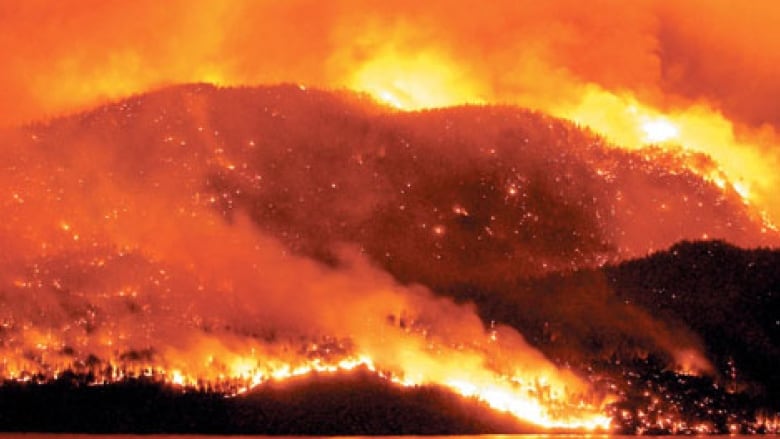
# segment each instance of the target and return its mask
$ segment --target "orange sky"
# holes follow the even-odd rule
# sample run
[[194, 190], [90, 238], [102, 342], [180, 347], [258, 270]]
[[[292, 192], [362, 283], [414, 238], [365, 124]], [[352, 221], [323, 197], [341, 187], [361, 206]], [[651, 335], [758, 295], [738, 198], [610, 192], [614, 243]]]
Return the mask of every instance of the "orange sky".
[[705, 100], [734, 119], [754, 125], [778, 124], [780, 81], [775, 73], [780, 62], [780, 40], [777, 36], [780, 8], [774, 0], [756, 0], [741, 6], [728, 1], [651, 2], [595, 1], [498, 1], [494, 2], [414, 1], [339, 1], [325, 2], [301, 0], [284, 2], [222, 1], [131, 1], [74, 0], [62, 2], [1, 0], [0, 5], [0, 54], [1, 60], [0, 122], [7, 123], [42, 118], [166, 84], [193, 81], [209, 81], [232, 84], [292, 81], [327, 87], [350, 86], [352, 76], [378, 53], [394, 52], [408, 57], [433, 56], [447, 63], [455, 81], [470, 82], [477, 95], [486, 101], [564, 99], [568, 88], [590, 82], [612, 91], [628, 90], [657, 106], [667, 107]]

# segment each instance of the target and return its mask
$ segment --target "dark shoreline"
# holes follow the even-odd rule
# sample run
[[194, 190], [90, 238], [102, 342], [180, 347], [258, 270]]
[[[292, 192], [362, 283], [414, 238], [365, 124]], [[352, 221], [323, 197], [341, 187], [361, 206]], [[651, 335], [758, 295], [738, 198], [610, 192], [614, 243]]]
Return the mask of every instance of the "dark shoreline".
[[109, 434], [128, 433], [148, 434], [169, 433], [296, 435], [429, 435], [523, 433], [535, 432], [532, 427], [522, 424], [510, 415], [495, 412], [477, 401], [460, 397], [438, 387], [400, 388], [366, 371], [358, 371], [353, 373], [317, 375], [292, 383], [269, 383], [243, 395], [229, 397], [221, 393], [172, 386], [144, 378], [135, 378], [105, 385], [87, 385], [76, 376], [41, 384], [35, 383], [6, 382], [0, 388], [0, 431], [11, 432], [83, 433]]
[[[509, 414], [496, 412], [477, 400], [462, 397], [436, 386], [398, 387], [365, 369], [348, 372], [317, 374], [296, 378], [289, 382], [268, 382], [247, 393], [233, 396], [224, 393], [167, 384], [148, 377], [132, 378], [109, 384], [89, 384], [89, 375], [63, 374], [57, 379], [44, 382], [5, 381], [0, 386], [0, 432], [32, 433], [117, 434], [285, 435], [336, 436], [533, 434], [680, 435], [703, 435], [691, 429], [676, 431], [658, 428], [639, 431], [627, 425], [613, 425], [613, 431], [589, 433], [581, 431], [547, 430], [521, 422]], [[750, 422], [742, 421], [734, 431], [726, 425], [717, 426], [707, 434], [762, 434], [768, 432], [752, 428]]]

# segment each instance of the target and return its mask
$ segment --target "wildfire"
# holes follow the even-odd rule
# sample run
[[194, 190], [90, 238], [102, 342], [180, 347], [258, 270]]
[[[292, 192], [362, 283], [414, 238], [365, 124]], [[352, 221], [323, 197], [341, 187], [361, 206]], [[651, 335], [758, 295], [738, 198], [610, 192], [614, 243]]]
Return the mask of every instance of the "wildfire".
[[[773, 26], [753, 23], [760, 18], [771, 24], [777, 10], [767, 2], [758, 8], [763, 13], [751, 14], [720, 4], [703, 10], [693, 5], [644, 4], [627, 10], [617, 3], [609, 16], [560, 0], [543, 9], [503, 2], [476, 11], [466, 2], [440, 6], [388, 5], [376, 12], [369, 7], [338, 1], [336, 8], [300, 0], [278, 9], [262, 2], [228, 8], [218, 2], [206, 2], [197, 10], [177, 3], [168, 14], [147, 1], [123, 8], [62, 8], [54, 11], [34, 6], [19, 8], [2, 19], [9, 36], [3, 41], [23, 54], [7, 63], [6, 83], [22, 82], [0, 102], [12, 110], [3, 112], [11, 118], [21, 104], [22, 120], [29, 120], [140, 92], [172, 82], [206, 81], [222, 85], [294, 82], [329, 88], [343, 87], [371, 94], [379, 101], [397, 109], [414, 110], [464, 104], [517, 104], [584, 124], [623, 148], [638, 149], [649, 143], [707, 154], [716, 161], [727, 181], [722, 187], [735, 191], [756, 210], [756, 217], [779, 218], [780, 206], [775, 205], [777, 155], [775, 128], [770, 124], [743, 126], [722, 113], [717, 99], [659, 91], [657, 68], [668, 60], [671, 77], [710, 69], [675, 64], [674, 53], [690, 42], [691, 61], [713, 66], [712, 79], [723, 77], [722, 89], [747, 80], [723, 74], [723, 65], [753, 64], [731, 70], [756, 73], [749, 84], [737, 88], [739, 101], [762, 99], [763, 81], [772, 85], [775, 40], [771, 33], [756, 35], [754, 30]], [[122, 23], [127, 16], [151, 16], [127, 38], [101, 35], [108, 29], [124, 29], [123, 24], [102, 26], [92, 31], [91, 20], [100, 15], [108, 23]], [[689, 37], [663, 54], [661, 27], [716, 43], [705, 49]], [[36, 28], [44, 47], [28, 44], [27, 26]], [[720, 19], [732, 20], [736, 30], [720, 36]], [[302, 34], [296, 22], [312, 20], [330, 25], [303, 26], [310, 30]], [[81, 49], [78, 55], [71, 54], [68, 38], [76, 38]], [[687, 23], [692, 10], [703, 22]], [[636, 45], [636, 50], [626, 51], [623, 38]], [[712, 49], [720, 46], [731, 40], [726, 52]], [[616, 35], [602, 31], [614, 26]], [[667, 23], [667, 27], [648, 25], [657, 22]], [[689, 86], [698, 91], [694, 76]], [[761, 102], [751, 102], [762, 108], [770, 108]], [[610, 79], [623, 78], [611, 87]], [[603, 75], [608, 80], [590, 81]]]
[[[780, 207], [774, 205], [774, 188], [779, 183], [774, 170], [776, 165], [760, 153], [766, 147], [755, 141], [738, 138], [731, 123], [722, 114], [703, 105], [696, 105], [685, 109], [665, 112], [643, 103], [630, 95], [619, 95], [592, 85], [585, 88], [573, 105], [539, 102], [520, 102], [588, 127], [611, 141], [614, 147], [638, 150], [650, 145], [672, 152], [701, 153], [711, 157], [719, 167], [715, 170], [701, 170], [694, 161], [687, 164], [688, 169], [716, 185], [722, 190], [736, 192], [746, 205], [754, 206], [756, 218], [769, 229], [777, 230], [771, 219], [780, 215]], [[379, 101], [401, 110], [411, 110], [480, 103], [477, 81], [473, 78], [461, 77], [453, 72], [463, 71], [453, 63], [427, 54], [404, 57], [398, 54], [376, 57], [359, 68], [350, 84], [352, 88], [370, 93]]]
[[[414, 162], [408, 174], [440, 163], [424, 161], [426, 149], [413, 150], [402, 122], [388, 141], [380, 135], [399, 113], [462, 105], [513, 105], [544, 113], [543, 137], [567, 142], [546, 114], [576, 123], [606, 138], [611, 148], [622, 148], [674, 175], [697, 176], [696, 183], [753, 216], [764, 238], [778, 231], [778, 167], [776, 113], [762, 92], [777, 90], [775, 34], [755, 35], [752, 20], [731, 29], [712, 17], [709, 28], [687, 23], [691, 6], [644, 4], [628, 10], [614, 1], [609, 14], [573, 0], [547, 4], [496, 2], [477, 8], [466, 2], [403, 2], [375, 7], [348, 1], [239, 2], [230, 6], [207, 0], [197, 7], [178, 1], [165, 9], [147, 0], [125, 4], [54, 7], [20, 4], [0, 13], [5, 64], [0, 75], [0, 125], [45, 119], [170, 84], [204, 81], [227, 86], [292, 83], [368, 94], [392, 111], [378, 123], [362, 114], [368, 147], [352, 158], [362, 167], [372, 153], [380, 164], [367, 180], [361, 171], [334, 173], [316, 163], [332, 145], [335, 158], [350, 139], [318, 111], [299, 107], [280, 92], [249, 112], [237, 92], [219, 115], [210, 112], [202, 94], [186, 92], [161, 106], [135, 113], [143, 98], [104, 108], [105, 118], [86, 113], [61, 126], [42, 121], [3, 137], [1, 183], [10, 188], [0, 209], [6, 221], [0, 229], [0, 300], [13, 306], [0, 309], [0, 377], [24, 381], [55, 377], [67, 369], [93, 372], [98, 384], [148, 375], [180, 387], [213, 385], [231, 395], [243, 394], [268, 381], [363, 368], [401, 386], [438, 385], [545, 428], [608, 430], [612, 418], [604, 413], [604, 395], [593, 396], [585, 380], [554, 365], [513, 330], [487, 331], [476, 310], [413, 285], [399, 284], [392, 273], [373, 266], [362, 241], [344, 258], [333, 243], [347, 240], [338, 231], [352, 225], [361, 235], [374, 220], [369, 210], [391, 225], [413, 216], [431, 242], [432, 260], [446, 264], [446, 248], [496, 250], [511, 268], [523, 251], [548, 273], [547, 257], [506, 238], [516, 236], [537, 244], [546, 229], [560, 231], [560, 242], [578, 239], [598, 252], [621, 246], [600, 226], [617, 224], [620, 209], [640, 209], [642, 202], [627, 207], [616, 170], [601, 164], [581, 172], [609, 186], [609, 204], [579, 187], [575, 175], [550, 176], [561, 211], [535, 212], [547, 184], [516, 179], [523, 167], [505, 163], [494, 145], [484, 145], [483, 156], [460, 156], [457, 128], [447, 121], [434, 140], [456, 158], [438, 169], [431, 184], [454, 185], [483, 201], [499, 190], [501, 198], [486, 209], [448, 193], [413, 211], [406, 199], [417, 195], [417, 186], [390, 187], [408, 176], [382, 176], [379, 171]], [[718, 85], [743, 71], [756, 74], [756, 82], [719, 96]], [[291, 226], [296, 220], [322, 214], [322, 228], [314, 232]], [[393, 239], [381, 236], [377, 245], [390, 267], [396, 257]], [[348, 188], [373, 185], [380, 189], [328, 205]], [[595, 231], [546, 224], [568, 217], [588, 222]], [[583, 266], [603, 265], [612, 255], [582, 256]], [[688, 356], [685, 373], [698, 371], [707, 360]], [[505, 220], [502, 209], [528, 209], [524, 218]], [[121, 152], [112, 147], [117, 135], [135, 136]], [[317, 125], [308, 138], [290, 119]], [[675, 209], [669, 197], [654, 205], [660, 213]], [[699, 54], [706, 69], [680, 61]], [[311, 186], [286, 183], [280, 169]], [[449, 168], [461, 171], [464, 179], [446, 181]], [[557, 159], [552, 140], [540, 154]], [[248, 126], [262, 128], [243, 138], [238, 132]], [[351, 107], [344, 107], [345, 126], [352, 123]], [[128, 126], [145, 127], [149, 132], [121, 131]], [[466, 169], [472, 160], [485, 168]], [[184, 114], [168, 114], [180, 104]], [[330, 218], [323, 210], [340, 208]], [[514, 130], [495, 123], [501, 133]], [[428, 131], [408, 131], [423, 138]]]
[[776, 166], [759, 153], [763, 148], [761, 144], [738, 138], [731, 123], [721, 114], [702, 105], [665, 113], [640, 102], [631, 96], [622, 96], [591, 86], [586, 89], [578, 104], [553, 110], [553, 114], [582, 123], [607, 137], [620, 147], [639, 149], [649, 144], [673, 150], [682, 148], [683, 151], [706, 154], [715, 161], [722, 176], [716, 177], [710, 172], [702, 172], [693, 164], [689, 165], [691, 170], [716, 184], [722, 189], [731, 189], [736, 191], [746, 203], [750, 203], [762, 210], [775, 209], [771, 202], [773, 189], [778, 183], [772, 169]]
[[462, 104], [474, 104], [483, 103], [477, 83], [470, 80], [456, 63], [439, 54], [422, 52], [411, 56], [400, 54], [393, 50], [387, 50], [368, 61], [356, 70], [348, 84], [350, 88], [371, 94], [378, 100], [399, 110], [415, 110], [450, 106]]
[[[27, 274], [6, 279], [1, 298], [23, 312], [1, 314], [0, 376], [8, 380], [45, 382], [69, 370], [94, 377], [90, 384], [108, 384], [135, 377], [146, 377], [176, 386], [206, 388], [237, 396], [270, 381], [284, 381], [296, 377], [364, 369], [399, 386], [440, 386], [545, 429], [608, 430], [612, 419], [603, 412], [604, 395], [591, 394], [583, 380], [553, 365], [510, 328], [495, 325], [488, 332], [470, 307], [431, 297], [429, 292], [406, 290], [356, 259], [350, 271], [330, 271], [307, 259], [286, 257], [278, 244], [261, 241], [250, 224], [224, 224], [207, 207], [170, 230], [171, 247], [147, 244], [146, 250], [165, 257], [165, 263], [151, 261], [133, 265], [141, 256], [92, 246], [82, 255], [65, 260], [43, 259], [22, 271]], [[175, 241], [187, 237], [184, 227], [212, 231], [195, 245]], [[72, 220], [56, 223], [58, 231], [74, 232]], [[338, 338], [308, 335], [312, 330], [335, 334]], [[245, 323], [249, 329], [221, 329]], [[295, 305], [290, 304], [289, 287], [294, 290]], [[62, 245], [81, 246], [82, 242], [65, 241]], [[272, 274], [262, 270], [268, 266], [276, 267]], [[48, 299], [56, 297], [60, 311]], [[176, 250], [189, 244], [187, 253]], [[166, 229], [162, 219], [155, 226]], [[254, 290], [259, 284], [263, 295]], [[258, 261], [249, 266], [243, 261]], [[306, 322], [302, 329], [296, 322]]]
[[286, 363], [280, 360], [263, 360], [252, 357], [236, 357], [231, 364], [219, 366], [211, 355], [208, 369], [199, 372], [185, 368], [164, 368], [157, 363], [139, 364], [126, 363], [119, 367], [110, 367], [108, 376], [98, 369], [70, 364], [61, 364], [51, 371], [49, 376], [40, 371], [32, 372], [34, 365], [9, 362], [9, 357], [4, 357], [1, 368], [4, 379], [23, 381], [37, 380], [42, 383], [59, 375], [65, 370], [90, 371], [95, 378], [91, 385], [102, 385], [138, 377], [146, 377], [183, 388], [200, 388], [207, 385], [211, 388], [224, 391], [227, 396], [237, 396], [252, 390], [269, 381], [281, 382], [296, 377], [303, 377], [313, 374], [332, 374], [361, 368], [400, 386], [406, 387], [426, 385], [440, 385], [466, 398], [475, 398], [496, 410], [511, 414], [519, 419], [546, 429], [605, 431], [610, 429], [611, 418], [600, 413], [595, 407], [579, 402], [566, 401], [565, 396], [550, 390], [544, 379], [531, 380], [532, 386], [520, 384], [529, 381], [529, 377], [508, 377], [477, 370], [450, 371], [452, 378], [430, 377], [415, 371], [407, 376], [380, 369], [368, 355], [357, 355], [330, 362], [318, 358], [299, 363]]
[[668, 141], [677, 138], [679, 135], [679, 131], [677, 127], [666, 119], [657, 119], [655, 120], [649, 120], [643, 123], [641, 127], [645, 134], [644, 140], [648, 143], [655, 143]]

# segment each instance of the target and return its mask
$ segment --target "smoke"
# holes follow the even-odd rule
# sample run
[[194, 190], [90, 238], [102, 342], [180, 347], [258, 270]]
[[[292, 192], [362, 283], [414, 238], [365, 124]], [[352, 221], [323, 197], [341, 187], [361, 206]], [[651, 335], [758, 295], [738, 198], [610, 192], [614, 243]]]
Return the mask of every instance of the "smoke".
[[733, 120], [756, 127], [777, 124], [775, 100], [765, 98], [777, 94], [778, 85], [773, 73], [778, 51], [773, 25], [779, 12], [772, 1], [757, 1], [748, 8], [735, 8], [728, 2], [622, 2], [606, 0], [587, 4], [565, 0], [550, 2], [494, 2], [476, 9], [469, 2], [344, 2], [297, 1], [280, 4], [269, 2], [200, 2], [196, 7], [186, 2], [171, 2], [163, 8], [149, 0], [129, 3], [89, 1], [54, 5], [41, 1], [1, 3], [3, 62], [3, 122], [35, 119], [165, 84], [206, 80], [235, 84], [288, 81], [335, 87], [349, 85], [352, 74], [385, 50], [412, 56], [428, 52], [452, 62], [451, 68], [478, 85], [479, 97], [490, 102], [512, 100], [538, 107], [547, 99], [579, 99], [577, 88], [590, 83], [615, 93], [626, 91], [666, 110], [706, 100]]
[[695, 1], [677, 5], [665, 4], [659, 5], [665, 19], [659, 32], [660, 57], [663, 61], [661, 81], [663, 91], [675, 95], [712, 102], [730, 118], [755, 127], [766, 125], [776, 130], [778, 126], [778, 101], [769, 97], [780, 94], [780, 86], [773, 72], [780, 61], [780, 47], [773, 24], [780, 18], [780, 10], [772, 1], [759, 1], [752, 4], [750, 8], [736, 8], [728, 2], [710, 2]]

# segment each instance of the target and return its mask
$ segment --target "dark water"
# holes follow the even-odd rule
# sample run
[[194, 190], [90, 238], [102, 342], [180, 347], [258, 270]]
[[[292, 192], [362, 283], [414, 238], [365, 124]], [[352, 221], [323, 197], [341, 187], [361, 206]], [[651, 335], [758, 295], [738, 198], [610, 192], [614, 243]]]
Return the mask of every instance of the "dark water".
[[[262, 436], [240, 435], [235, 436], [225, 435], [185, 435], [171, 434], [149, 435], [113, 435], [91, 434], [60, 434], [38, 433], [0, 433], [0, 439], [92, 439], [105, 436], [114, 439], [145, 439], [149, 438], [160, 439], [239, 439], [243, 438], [262, 439], [297, 439], [390, 439], [394, 438], [447, 439], [508, 439], [512, 438], [527, 439], [580, 439], [607, 438], [611, 439], [634, 438], [636, 436], [624, 436], [600, 434], [555, 434], [495, 435], [432, 436], [299, 436]], [[654, 438], [663, 439], [674, 438], [672, 436], [657, 436]], [[730, 439], [740, 439], [744, 436], [730, 436]]]
[[[515, 438], [522, 439], [589, 439], [598, 438], [621, 439], [635, 438], [637, 436], [628, 436], [601, 434], [527, 434], [525, 435], [474, 435], [452, 436], [350, 436], [344, 437], [322, 436], [286, 436], [282, 438], [331, 439], [341, 438], [356, 439], [411, 438], [434, 439], [507, 439]], [[114, 439], [144, 439], [148, 438], [163, 439], [237, 439], [243, 438], [262, 439], [279, 439], [279, 436], [230, 436], [161, 434], [163, 435], [137, 435], [63, 434], [19, 433], [0, 433], [0, 439], [92, 439], [105, 436]], [[729, 439], [739, 439], [756, 438], [756, 436], [740, 435], [730, 435]], [[654, 436], [658, 439], [665, 439], [677, 438], [681, 436]]]
[[[399, 438], [408, 439], [412, 438], [425, 439], [505, 439], [515, 438], [522, 439], [581, 439], [608, 438], [613, 439], [632, 438], [636, 436], [627, 436], [596, 434], [554, 434], [548, 435], [542, 434], [506, 435], [471, 435], [449, 436], [317, 436], [273, 436], [251, 435], [197, 435], [161, 434], [143, 435], [121, 434], [105, 434], [33, 433], [0, 433], [0, 439], [93, 439], [103, 437], [109, 437], [113, 439], [222, 439], [240, 439], [245, 438], [250, 439], [322, 439], [388, 439]], [[659, 439], [669, 439], [673, 436], [655, 436]], [[732, 436], [729, 438], [740, 439], [743, 436]]]

